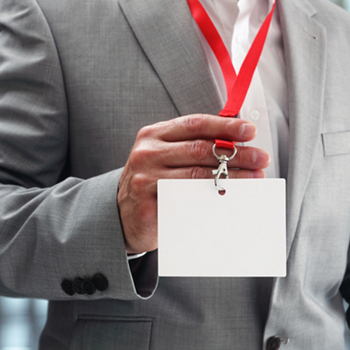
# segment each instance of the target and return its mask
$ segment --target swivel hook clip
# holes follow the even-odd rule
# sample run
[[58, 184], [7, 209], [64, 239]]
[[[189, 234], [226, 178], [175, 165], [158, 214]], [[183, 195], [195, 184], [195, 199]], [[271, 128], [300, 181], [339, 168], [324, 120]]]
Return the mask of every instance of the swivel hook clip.
[[215, 143], [212, 148], [212, 152], [219, 162], [219, 166], [217, 170], [212, 170], [212, 175], [216, 175], [214, 179], [215, 186], [218, 190], [219, 191], [224, 191], [226, 190], [222, 187], [218, 185], [218, 181], [221, 175], [224, 175], [227, 180], [229, 177], [228, 175], [227, 162], [233, 159], [237, 153], [237, 149], [234, 145], [234, 150], [232, 155], [229, 158], [225, 155], [218, 156], [215, 151], [216, 147]]

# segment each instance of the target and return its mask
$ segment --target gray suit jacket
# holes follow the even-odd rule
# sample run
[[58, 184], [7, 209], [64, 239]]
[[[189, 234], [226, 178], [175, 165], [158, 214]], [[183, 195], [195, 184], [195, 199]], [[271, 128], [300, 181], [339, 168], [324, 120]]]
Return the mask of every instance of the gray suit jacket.
[[[182, 349], [244, 349], [245, 338], [236, 346], [229, 334], [237, 321], [234, 308], [239, 296], [233, 278], [161, 278], [156, 289], [156, 255], [151, 253], [141, 268], [135, 268], [134, 277], [127, 262], [116, 200], [119, 178], [138, 130], [145, 125], [183, 115], [201, 112], [217, 114], [222, 105], [185, 0], [0, 0], [0, 291], [1, 295], [50, 298], [49, 318], [42, 340], [42, 349]], [[350, 230], [350, 68], [350, 15], [325, 0], [280, 0], [278, 8], [282, 26], [287, 72], [290, 132], [291, 136], [289, 170], [287, 182], [288, 232], [288, 276], [274, 280], [269, 312], [263, 342], [275, 335], [290, 339], [288, 350], [315, 349], [344, 349], [345, 318], [339, 287], [346, 272]], [[98, 271], [109, 279], [109, 289], [90, 295], [67, 296], [59, 287], [63, 279], [94, 275]]]

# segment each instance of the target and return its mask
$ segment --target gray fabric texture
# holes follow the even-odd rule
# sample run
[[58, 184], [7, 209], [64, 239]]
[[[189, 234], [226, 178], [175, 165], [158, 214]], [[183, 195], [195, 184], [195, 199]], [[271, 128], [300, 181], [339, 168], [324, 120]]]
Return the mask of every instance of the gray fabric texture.
[[[145, 125], [187, 114], [199, 113], [218, 114], [222, 104], [185, 0], [60, 0], [1, 0], [0, 8], [0, 293], [9, 296], [24, 296], [51, 299], [48, 320], [41, 341], [41, 349], [150, 349], [154, 350], [231, 349], [262, 349], [268, 338], [275, 335], [290, 339], [287, 349], [344, 349], [345, 317], [339, 290], [346, 269], [350, 229], [350, 184], [348, 180], [350, 169], [349, 134], [350, 130], [349, 67], [350, 15], [325, 0], [279, 0], [278, 5], [282, 27], [287, 74], [290, 133], [291, 133], [289, 171], [287, 181], [287, 277], [275, 279], [270, 292], [269, 280], [221, 278], [161, 278], [157, 288], [141, 288], [155, 294], [142, 297], [135, 291], [138, 283], [147, 283], [148, 279], [134, 282], [126, 257], [116, 198], [119, 178], [139, 129]], [[97, 269], [109, 279], [109, 287], [105, 292], [69, 297], [59, 288], [62, 279], [95, 274]], [[151, 281], [156, 280], [156, 269], [143, 266]]]

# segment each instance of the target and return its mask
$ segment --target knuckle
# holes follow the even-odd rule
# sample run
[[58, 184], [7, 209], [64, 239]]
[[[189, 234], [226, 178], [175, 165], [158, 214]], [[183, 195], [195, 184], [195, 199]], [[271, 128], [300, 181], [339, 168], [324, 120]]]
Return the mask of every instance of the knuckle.
[[196, 166], [192, 168], [190, 174], [190, 179], [201, 179], [206, 178], [206, 172], [204, 168], [197, 166]]
[[139, 193], [144, 190], [148, 185], [150, 182], [150, 180], [146, 174], [142, 174], [138, 173], [140, 174], [134, 174], [131, 178], [129, 182], [129, 189], [130, 193]]
[[149, 162], [152, 157], [154, 152], [151, 149], [143, 147], [134, 147], [129, 157], [129, 160], [130, 164], [135, 165], [139, 167], [143, 162], [147, 161]]
[[154, 126], [150, 125], [149, 125], [140, 129], [137, 134], [136, 139], [137, 140], [142, 140], [142, 139], [151, 137], [154, 133]]
[[201, 162], [205, 160], [207, 156], [208, 152], [205, 142], [198, 140], [196, 140], [192, 142], [190, 148], [190, 153], [193, 158], [197, 161], [201, 161]]
[[185, 121], [185, 125], [190, 132], [194, 132], [200, 130], [201, 127], [203, 123], [204, 115], [200, 114], [195, 114], [185, 117], [184, 123]]
[[243, 147], [241, 147], [234, 158], [234, 161], [237, 167], [241, 167], [245, 165], [246, 161], [246, 157], [247, 157], [246, 153], [246, 149]]

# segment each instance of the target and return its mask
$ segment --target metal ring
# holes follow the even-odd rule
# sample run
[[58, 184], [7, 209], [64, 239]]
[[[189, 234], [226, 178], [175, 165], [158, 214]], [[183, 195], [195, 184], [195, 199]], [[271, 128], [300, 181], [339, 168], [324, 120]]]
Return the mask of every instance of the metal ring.
[[216, 145], [215, 142], [212, 148], [212, 151], [214, 155], [218, 160], [222, 159], [223, 158], [220, 158], [224, 156], [228, 159], [226, 160], [229, 161], [233, 159], [236, 155], [237, 154], [237, 150], [236, 146], [234, 146], [234, 150], [232, 155], [229, 157], [225, 156], [226, 155], [221, 155], [220, 157], [216, 154], [215, 149], [216, 149]]

